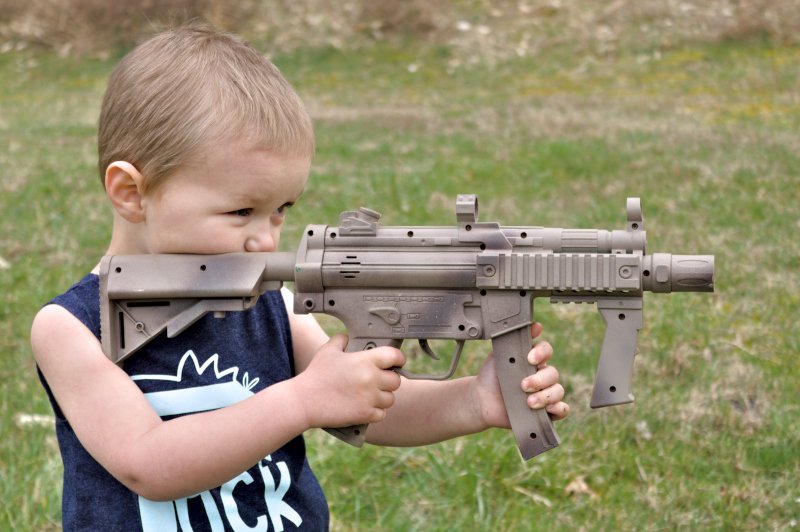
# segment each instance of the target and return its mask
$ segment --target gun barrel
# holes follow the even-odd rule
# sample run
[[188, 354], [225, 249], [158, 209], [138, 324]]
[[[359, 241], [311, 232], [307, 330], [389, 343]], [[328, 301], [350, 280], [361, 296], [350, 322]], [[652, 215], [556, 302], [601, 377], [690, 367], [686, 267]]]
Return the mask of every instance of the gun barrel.
[[677, 292], [713, 292], [715, 278], [714, 255], [676, 255], [665, 253], [655, 253], [644, 257], [643, 268], [643, 286], [644, 290], [660, 293]]

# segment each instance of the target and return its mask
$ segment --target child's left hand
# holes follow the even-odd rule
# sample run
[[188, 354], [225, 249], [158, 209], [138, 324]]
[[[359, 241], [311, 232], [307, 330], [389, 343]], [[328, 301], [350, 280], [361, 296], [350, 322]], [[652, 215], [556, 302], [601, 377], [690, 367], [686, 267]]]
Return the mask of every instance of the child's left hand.
[[[538, 341], [534, 345], [526, 357], [529, 363], [537, 366], [538, 372], [525, 378], [520, 384], [524, 391], [529, 393], [527, 401], [530, 409], [537, 409], [544, 408], [554, 420], [560, 420], [566, 418], [569, 413], [569, 405], [562, 401], [565, 392], [563, 386], [558, 383], [559, 375], [556, 368], [547, 364], [553, 354], [553, 347], [547, 341]], [[509, 428], [510, 424], [503, 401], [496, 373], [494, 358], [490, 355], [482, 367], [475, 384], [475, 391], [483, 420], [489, 426]], [[542, 327], [538, 322], [531, 326], [531, 338], [536, 338], [542, 333]]]

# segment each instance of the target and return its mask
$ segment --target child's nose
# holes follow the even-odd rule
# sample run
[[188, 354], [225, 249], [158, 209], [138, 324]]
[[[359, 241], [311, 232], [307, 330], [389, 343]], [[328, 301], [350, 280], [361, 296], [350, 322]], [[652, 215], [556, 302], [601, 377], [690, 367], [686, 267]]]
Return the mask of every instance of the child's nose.
[[258, 233], [248, 238], [245, 243], [245, 251], [250, 252], [268, 252], [276, 250], [276, 244], [271, 231], [267, 229]]

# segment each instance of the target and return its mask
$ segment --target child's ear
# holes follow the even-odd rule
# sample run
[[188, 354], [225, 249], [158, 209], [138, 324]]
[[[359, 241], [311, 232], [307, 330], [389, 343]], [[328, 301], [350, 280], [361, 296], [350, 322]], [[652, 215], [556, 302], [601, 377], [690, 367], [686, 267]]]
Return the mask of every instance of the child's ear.
[[142, 201], [141, 186], [143, 179], [138, 170], [130, 163], [123, 161], [113, 162], [107, 167], [104, 180], [106, 193], [114, 208], [123, 218], [132, 223], [138, 223], [144, 221], [144, 211]]

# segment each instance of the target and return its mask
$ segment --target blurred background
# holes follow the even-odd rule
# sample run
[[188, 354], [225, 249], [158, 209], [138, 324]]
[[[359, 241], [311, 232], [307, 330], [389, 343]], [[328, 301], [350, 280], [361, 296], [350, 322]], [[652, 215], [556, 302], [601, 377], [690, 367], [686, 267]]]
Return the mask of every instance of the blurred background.
[[47, 48], [61, 55], [80, 54], [108, 55], [127, 48], [159, 28], [192, 20], [205, 20], [218, 27], [238, 32], [272, 53], [319, 46], [353, 50], [379, 41], [399, 37], [418, 39], [430, 45], [441, 45], [463, 53], [466, 63], [534, 54], [568, 42], [596, 52], [610, 52], [626, 45], [643, 44], [670, 46], [688, 42], [708, 42], [763, 35], [780, 44], [797, 44], [800, 6], [796, 0], [621, 0], [598, 1], [582, 0], [458, 1], [390, 0], [386, 1], [350, 0], [335, 3], [318, 0], [166, 0], [132, 0], [120, 3], [103, 0], [1, 0], [0, 5], [0, 35], [4, 52], [30, 47]]

